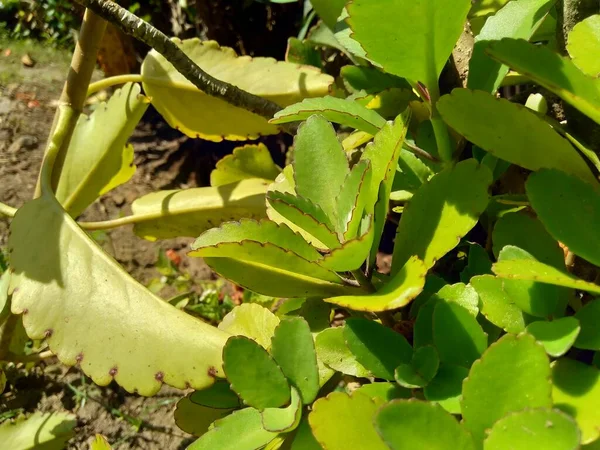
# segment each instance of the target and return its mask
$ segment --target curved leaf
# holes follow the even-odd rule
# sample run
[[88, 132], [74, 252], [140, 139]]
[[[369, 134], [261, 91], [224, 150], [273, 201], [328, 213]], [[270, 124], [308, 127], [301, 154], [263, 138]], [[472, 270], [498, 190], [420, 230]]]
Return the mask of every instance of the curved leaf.
[[302, 412], [302, 403], [301, 398], [297, 390], [293, 386], [291, 389], [291, 397], [289, 405], [282, 408], [267, 408], [261, 412], [262, 418], [262, 423], [265, 430], [279, 432], [287, 432], [296, 428], [301, 420]]
[[235, 148], [232, 154], [226, 156], [216, 163], [216, 168], [211, 172], [210, 179], [211, 186], [216, 187], [236, 182], [244, 179], [255, 178], [274, 181], [281, 171], [281, 170], [273, 161], [268, 149], [264, 144], [260, 143], [254, 145], [247, 145]]
[[235, 308], [227, 314], [219, 324], [218, 328], [232, 335], [241, 335], [253, 339], [260, 345], [266, 349], [270, 349], [271, 339], [280, 321], [278, 317], [266, 308], [254, 303], [243, 303]]
[[575, 25], [568, 37], [567, 49], [573, 62], [581, 71], [590, 76], [596, 78], [600, 77], [600, 60], [597, 56], [600, 52], [600, 15], [596, 14], [588, 17]]
[[343, 327], [327, 328], [318, 334], [315, 340], [315, 344], [318, 357], [324, 364], [335, 370], [345, 374], [360, 377], [366, 377], [370, 376], [370, 372], [358, 362], [355, 356], [348, 347], [345, 341]]
[[375, 67], [363, 66], [354, 66], [348, 65], [341, 68], [340, 74], [348, 91], [353, 92], [358, 92], [363, 90], [368, 94], [374, 94], [392, 88], [410, 89], [410, 85], [403, 79], [381, 71]]
[[148, 194], [135, 200], [132, 205], [133, 216], [131, 220], [134, 224], [134, 232], [139, 236], [149, 240], [163, 239], [186, 236], [191, 237], [196, 237], [203, 232], [226, 221], [237, 220], [243, 218], [258, 219], [266, 217], [265, 200], [265, 195], [268, 183], [259, 179], [251, 179], [218, 187], [207, 187], [177, 190], [160, 191]]
[[344, 272], [359, 269], [369, 255], [374, 236], [374, 229], [372, 217], [368, 216], [364, 218], [369, 224], [367, 230], [360, 236], [352, 240], [346, 242], [339, 248], [333, 250], [322, 259], [319, 264], [324, 267], [337, 272]]
[[212, 408], [192, 402], [189, 396], [180, 399], [174, 412], [174, 421], [179, 428], [185, 432], [197, 436], [201, 436], [206, 433], [213, 422], [230, 414], [234, 409], [220, 409]]
[[461, 408], [460, 404], [463, 380], [467, 377], [469, 370], [465, 367], [454, 365], [441, 364], [435, 376], [425, 387], [423, 392], [425, 397], [428, 401], [437, 403], [447, 411], [452, 414], [461, 414]]
[[[209, 96], [196, 88], [155, 50], [151, 50], [142, 64], [141, 73], [145, 92], [152, 98], [152, 103], [170, 125], [191, 137], [201, 137], [212, 141], [256, 139], [261, 135], [278, 134], [278, 128], [268, 123], [266, 119], [243, 109], [235, 107], [218, 98]], [[201, 41], [197, 38], [183, 41], [175, 41], [182, 51], [210, 75], [222, 81], [233, 84], [246, 91], [270, 100], [284, 107], [297, 102], [306, 97], [319, 97], [327, 94], [334, 79], [313, 67], [278, 61], [270, 58], [239, 56], [231, 48], [221, 47], [214, 41]]]
[[437, 352], [435, 348], [431, 346], [423, 346], [415, 349], [413, 354], [411, 364], [400, 364], [395, 370], [395, 379], [400, 385], [410, 389], [422, 387], [426, 386], [433, 378], [436, 374], [439, 368], [440, 360]]
[[231, 389], [229, 382], [225, 380], [217, 380], [213, 385], [206, 389], [198, 391], [196, 391], [187, 397], [193, 403], [215, 409], [224, 409], [229, 410], [237, 408], [241, 406], [239, 397]]
[[319, 16], [323, 21], [329, 28], [333, 29], [342, 10], [345, 4], [345, 0], [315, 0], [310, 2]]
[[374, 400], [379, 399], [383, 401], [388, 401], [400, 398], [410, 398], [412, 394], [410, 390], [399, 386], [397, 383], [389, 382], [374, 382], [372, 383], [364, 384], [354, 391], [366, 395]]
[[575, 315], [581, 326], [581, 330], [574, 345], [578, 348], [600, 351], [600, 327], [598, 327], [598, 323], [600, 323], [600, 300], [596, 299], [584, 305]]
[[545, 168], [555, 168], [592, 182], [595, 178], [584, 160], [574, 148], [542, 119], [528, 108], [504, 99], [497, 99], [493, 95], [479, 91], [472, 91], [465, 89], [453, 89], [452, 94], [442, 97], [438, 103], [439, 112], [447, 124], [473, 143], [497, 157], [530, 170], [535, 171]]
[[600, 80], [589, 77], [581, 72], [568, 58], [562, 57], [545, 46], [537, 46], [521, 40], [504, 39], [491, 45], [487, 51], [489, 55], [551, 91], [598, 123], [600, 123]]
[[101, 195], [126, 182], [133, 176], [135, 169], [133, 162], [133, 147], [125, 145], [148, 106], [149, 98], [140, 95], [141, 90], [138, 84], [128, 83], [113, 94], [107, 103], [100, 104], [90, 116], [81, 115], [73, 133], [57, 185], [56, 197], [73, 218], [78, 216]]
[[37, 412], [25, 419], [18, 419], [14, 424], [7, 420], [0, 425], [0, 441], [5, 449], [18, 450], [26, 450], [40, 448], [47, 450], [61, 450], [65, 447], [66, 443], [74, 434], [74, 429], [77, 423], [74, 415], [60, 412], [56, 413], [46, 413]]
[[481, 313], [492, 323], [509, 333], [519, 333], [525, 330], [526, 323], [524, 313], [515, 303], [507, 293], [504, 288], [503, 280], [491, 275], [475, 276], [471, 279], [471, 283], [477, 292], [481, 301]]
[[543, 345], [549, 355], [556, 358], [566, 353], [571, 347], [575, 341], [580, 331], [579, 321], [573, 317], [565, 317], [551, 321], [536, 321], [527, 326], [527, 332], [535, 337], [537, 341]]
[[385, 119], [376, 112], [353, 101], [330, 96], [318, 98], [306, 99], [301, 102], [289, 106], [275, 114], [273, 119], [268, 122], [278, 124], [305, 120], [314, 114], [319, 114], [329, 121], [351, 127], [374, 135], [385, 123]]
[[[337, 229], [339, 237], [343, 236], [343, 241], [347, 241], [353, 239], [357, 236], [365, 211], [365, 207], [371, 207], [367, 204], [372, 173], [369, 160], [362, 160], [354, 165], [343, 184], [340, 192], [336, 200], [337, 206], [336, 214], [337, 218]], [[373, 211], [367, 211], [370, 215]]]

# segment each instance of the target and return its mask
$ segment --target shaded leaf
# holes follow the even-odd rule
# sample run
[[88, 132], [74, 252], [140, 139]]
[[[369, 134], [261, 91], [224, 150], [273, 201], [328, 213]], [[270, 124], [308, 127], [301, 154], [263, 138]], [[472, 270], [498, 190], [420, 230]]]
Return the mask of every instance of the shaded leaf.
[[294, 37], [290, 37], [288, 40], [288, 44], [285, 57], [285, 61], [291, 63], [311, 65], [320, 69], [322, 68], [321, 55], [316, 46], [308, 41], [303, 41]]
[[435, 376], [425, 387], [423, 392], [425, 397], [428, 401], [437, 403], [447, 411], [452, 414], [461, 414], [461, 405], [460, 405], [463, 381], [467, 376], [469, 372], [468, 368], [456, 365], [441, 364]]
[[395, 399], [402, 398], [406, 399], [411, 398], [412, 395], [410, 390], [399, 386], [395, 383], [389, 382], [375, 382], [371, 383], [365, 384], [353, 392], [355, 392], [366, 395], [374, 400], [378, 399], [386, 402]]
[[234, 409], [221, 409], [213, 408], [195, 403], [187, 396], [178, 401], [177, 406], [174, 412], [174, 420], [177, 426], [185, 432], [199, 437], [206, 433], [213, 422], [230, 414]]
[[[336, 200], [337, 206], [336, 214], [337, 218], [337, 227], [338, 235], [342, 241], [347, 241], [357, 237], [365, 209], [365, 207], [372, 209], [372, 205], [368, 204], [369, 200], [369, 192], [372, 175], [370, 161], [366, 160], [362, 160], [354, 165], [343, 184], [340, 192]], [[367, 211], [367, 214], [372, 214], [372, 211]]]
[[329, 28], [333, 29], [342, 10], [345, 4], [345, 0], [315, 0], [310, 2], [312, 3], [314, 9], [322, 20]]
[[358, 362], [355, 356], [347, 346], [345, 341], [343, 327], [336, 327], [327, 329], [321, 332], [316, 336], [315, 343], [318, 358], [325, 364], [335, 370], [345, 374], [360, 377], [365, 377], [370, 376], [369, 371]]
[[573, 317], [565, 317], [551, 321], [537, 321], [532, 323], [527, 326], [527, 332], [535, 337], [537, 341], [543, 345], [549, 355], [553, 357], [559, 357], [566, 353], [571, 347], [575, 341], [580, 331], [579, 321]]
[[294, 439], [291, 445], [291, 450], [322, 450], [322, 448], [315, 438], [309, 425], [307, 416], [302, 418], [302, 419], [297, 429], [295, 434]]
[[36, 412], [28, 418], [17, 419], [14, 423], [8, 420], [4, 421], [0, 426], [0, 441], [5, 449], [16, 450], [33, 450], [39, 448], [50, 450], [61, 450], [65, 447], [66, 443], [74, 434], [74, 428], [76, 424], [75, 416], [71, 414], [61, 412], [53, 413], [46, 413]]
[[519, 333], [525, 330], [526, 322], [526, 317], [521, 309], [508, 294], [504, 288], [503, 279], [495, 277], [491, 275], [473, 277], [470, 282], [476, 290], [481, 301], [481, 312], [490, 322], [508, 332], [514, 334]]
[[362, 235], [352, 240], [345, 242], [340, 248], [335, 249], [324, 257], [320, 263], [324, 267], [339, 272], [351, 271], [359, 269], [369, 255], [373, 240], [374, 229], [372, 216], [366, 216], [364, 222], [369, 223], [368, 227]]
[[439, 367], [440, 360], [437, 352], [435, 348], [431, 346], [423, 346], [415, 349], [410, 364], [400, 364], [395, 370], [395, 380], [402, 386], [412, 389], [426, 386], [433, 378], [436, 374]]
[[290, 404], [282, 408], [267, 408], [261, 412], [263, 428], [268, 431], [285, 432], [292, 430], [297, 427], [300, 421], [302, 413], [302, 402], [299, 392], [292, 386]]
[[600, 300], [597, 299], [585, 304], [580, 310], [576, 312], [575, 317], [579, 322], [581, 326], [581, 330], [574, 345], [578, 348], [600, 351], [600, 328], [598, 325], [600, 322]]
[[279, 318], [266, 308], [260, 305], [253, 303], [243, 303], [235, 308], [227, 314], [217, 327], [231, 335], [240, 335], [251, 338], [264, 348], [269, 349], [271, 345], [271, 339], [274, 334], [276, 328], [280, 322]]
[[348, 65], [341, 68], [340, 74], [343, 78], [345, 86], [351, 91], [364, 91], [369, 94], [377, 93], [392, 88], [399, 88], [410, 89], [410, 85], [403, 79], [381, 71], [375, 67], [361, 66], [352, 66]]
[[576, 24], [569, 34], [568, 38], [567, 49], [574, 64], [584, 73], [592, 77], [598, 78], [600, 75], [600, 62], [597, 56], [600, 52], [600, 15], [596, 14], [588, 17]]
[[194, 392], [187, 397], [193, 403], [211, 408], [220, 409], [225, 409], [230, 410], [241, 406], [239, 397], [231, 389], [229, 383], [225, 380], [217, 380], [214, 384], [206, 389]]
[[235, 148], [232, 154], [226, 156], [217, 162], [216, 167], [211, 173], [210, 178], [210, 182], [211, 186], [216, 187], [240, 181], [244, 179], [257, 178], [268, 180], [274, 180], [280, 174], [281, 170], [273, 161], [268, 149], [264, 144], [260, 143], [254, 145], [247, 145]]

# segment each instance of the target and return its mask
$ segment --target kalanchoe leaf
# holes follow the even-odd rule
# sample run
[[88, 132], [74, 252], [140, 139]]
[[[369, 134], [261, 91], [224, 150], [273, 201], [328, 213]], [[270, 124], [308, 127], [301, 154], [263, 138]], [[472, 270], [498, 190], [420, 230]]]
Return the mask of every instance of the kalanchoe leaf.
[[488, 274], [492, 274], [492, 262], [486, 250], [480, 245], [476, 243], [472, 243], [469, 245], [468, 260], [467, 265], [463, 271], [462, 271], [460, 276], [463, 283], [468, 283], [474, 276]]
[[295, 433], [290, 449], [293, 450], [322, 450], [321, 446], [316, 440], [309, 425], [307, 416], [302, 418], [302, 419]]
[[9, 449], [28, 449], [41, 448], [51, 450], [57, 450], [65, 447], [67, 442], [74, 434], [74, 429], [77, 423], [74, 415], [62, 412], [44, 413], [38, 411], [27, 418], [17, 419], [14, 424], [9, 420], [5, 420], [0, 426], [0, 441], [5, 448]]
[[279, 318], [266, 308], [260, 305], [253, 303], [243, 303], [235, 308], [227, 314], [219, 324], [218, 328], [232, 335], [240, 335], [251, 338], [264, 348], [269, 350], [271, 343], [271, 339], [280, 321]]
[[537, 46], [522, 40], [504, 39], [491, 45], [487, 51], [490, 56], [529, 78], [536, 83], [548, 89], [576, 108], [596, 122], [600, 124], [600, 85], [595, 78], [589, 77], [579, 70], [573, 62], [567, 58], [561, 56], [545, 46]]
[[528, 450], [534, 448], [553, 450], [570, 450], [579, 448], [580, 442], [580, 432], [574, 420], [566, 414], [556, 410], [544, 409], [532, 409], [509, 414], [494, 424], [489, 433], [484, 443], [484, 450], [504, 450], [508, 448], [516, 450]]
[[321, 53], [316, 47], [315, 45], [308, 41], [304, 41], [294, 37], [288, 38], [288, 43], [285, 56], [285, 61], [298, 64], [309, 65], [322, 69]]
[[394, 381], [394, 370], [401, 364], [410, 364], [412, 359], [412, 349], [404, 336], [378, 323], [364, 319], [352, 318], [347, 320], [344, 329], [344, 337], [350, 351], [355, 355], [357, 360], [369, 370], [376, 377]]
[[230, 414], [234, 409], [219, 409], [210, 407], [195, 403], [189, 398], [196, 394], [195, 393], [182, 398], [177, 404], [174, 414], [174, 419], [177, 426], [185, 432], [198, 437], [206, 433], [213, 422]]
[[410, 389], [422, 387], [426, 386], [433, 378], [436, 374], [439, 367], [440, 360], [437, 352], [435, 348], [431, 346], [424, 346], [416, 349], [413, 354], [411, 364], [400, 364], [395, 370], [395, 379], [400, 385]]
[[588, 17], [576, 24], [569, 34], [568, 38], [567, 49], [574, 64], [584, 73], [594, 78], [600, 77], [600, 62], [596, 56], [600, 51], [600, 33], [597, 32], [600, 28], [600, 15], [596, 14]]
[[394, 450], [412, 450], [418, 448], [427, 448], [433, 450], [446, 450], [450, 448], [458, 450], [475, 450], [474, 442], [468, 432], [460, 425], [456, 419], [446, 412], [440, 406], [417, 400], [394, 400], [381, 407], [377, 413], [374, 420], [377, 431], [389, 447]]
[[550, 234], [557, 240], [565, 244], [572, 252], [600, 267], [600, 238], [595, 231], [597, 225], [600, 221], [600, 186], [595, 180], [589, 184], [575, 177], [556, 170], [549, 170], [530, 175], [526, 185], [527, 192], [531, 205]]
[[369, 371], [357, 361], [356, 357], [350, 350], [345, 342], [344, 333], [344, 327], [337, 327], [327, 329], [319, 333], [316, 338], [315, 343], [318, 358], [326, 365], [331, 368], [344, 374], [360, 377], [366, 377], [371, 375]]
[[461, 404], [462, 408], [463, 424], [471, 433], [478, 446], [485, 439], [485, 430], [489, 428], [498, 420], [508, 413], [519, 411], [525, 408], [550, 407], [552, 403], [549, 360], [543, 347], [531, 336], [527, 334], [516, 336], [508, 334], [504, 336], [488, 348], [480, 360], [475, 362], [471, 368], [468, 378], [464, 381]]
[[317, 395], [320, 387], [315, 346], [309, 325], [302, 317], [289, 317], [283, 319], [275, 331], [272, 341], [271, 352], [277, 363], [288, 380], [299, 392], [302, 403], [309, 404], [313, 402]]
[[376, 134], [385, 123], [385, 119], [376, 112], [363, 106], [356, 102], [329, 96], [318, 98], [306, 99], [301, 102], [289, 106], [275, 114], [274, 118], [270, 120], [270, 123], [279, 124], [296, 121], [307, 120], [312, 114], [320, 114], [326, 119], [331, 122], [348, 126], [355, 129], [364, 131], [371, 134]]
[[527, 326], [527, 332], [535, 337], [537, 341], [543, 345], [549, 355], [553, 357], [559, 357], [566, 353], [571, 347], [575, 341], [580, 331], [580, 326], [578, 320], [573, 317], [566, 317], [551, 321], [537, 321], [532, 323]]
[[423, 392], [425, 397], [428, 401], [437, 403], [447, 411], [452, 414], [461, 414], [461, 407], [460, 403], [461, 399], [463, 381], [468, 375], [469, 369], [461, 366], [445, 364], [441, 363], [435, 376], [425, 387]]
[[290, 387], [281, 369], [266, 350], [250, 339], [242, 336], [234, 336], [229, 339], [223, 350], [224, 370], [233, 390], [243, 399], [244, 403], [260, 410], [267, 408], [278, 408], [290, 402]]
[[260, 143], [256, 145], [247, 145], [235, 148], [232, 154], [226, 156], [216, 163], [216, 168], [210, 173], [210, 180], [211, 186], [216, 187], [225, 185], [245, 179], [256, 178], [268, 180], [275, 180], [282, 170], [274, 163], [267, 147], [264, 144]]
[[196, 391], [188, 396], [189, 400], [195, 404], [217, 409], [233, 409], [238, 407], [241, 405], [239, 397], [232, 391], [228, 382], [224, 380], [218, 380], [211, 386], [204, 390]]
[[262, 418], [262, 423], [265, 430], [279, 432], [287, 432], [296, 428], [300, 421], [302, 413], [302, 402], [298, 390], [292, 387], [290, 404], [282, 408], [267, 408], [261, 412]]
[[579, 348], [600, 351], [600, 328], [598, 325], [600, 322], [600, 300], [596, 299], [584, 305], [575, 315], [581, 326], [581, 330], [574, 345], [575, 347]]
[[333, 29], [341, 12], [341, 11], [345, 4], [345, 0], [316, 0], [310, 3], [314, 6], [313, 7], [319, 16], [323, 21], [329, 28]]
[[377, 434], [373, 425], [373, 419], [380, 403], [360, 393], [355, 393], [351, 396], [340, 392], [334, 392], [324, 397], [319, 399], [314, 403], [313, 408], [308, 417], [309, 424], [316, 439], [323, 447], [329, 450], [346, 450], [350, 448], [363, 448], [373, 450], [387, 450], [388, 448]]
[[322, 259], [319, 264], [331, 270], [342, 272], [355, 270], [359, 269], [368, 256], [371, 248], [374, 236], [374, 226], [372, 216], [366, 216], [362, 221], [369, 224], [367, 228], [363, 234], [353, 239], [346, 242], [339, 248], [333, 250]]
[[406, 399], [411, 398], [412, 394], [410, 390], [403, 387], [398, 386], [398, 384], [390, 382], [372, 382], [374, 383], [365, 384], [354, 391], [365, 395], [375, 400], [378, 399], [382, 401], [388, 401], [401, 398]]
[[447, 285], [446, 281], [438, 276], [430, 273], [426, 275], [425, 284], [423, 290], [414, 300], [411, 305], [410, 314], [410, 318], [412, 319], [416, 318], [420, 307], [424, 305], [432, 296], [434, 294], [441, 290], [445, 286]]
[[344, 82], [345, 87], [351, 92], [357, 92], [364, 91], [369, 94], [374, 94], [390, 88], [400, 88], [409, 89], [411, 88], [407, 81], [402, 78], [383, 72], [376, 68], [365, 66], [349, 66], [343, 66], [340, 72]]
[[404, 211], [397, 231], [393, 257], [392, 274], [396, 273], [413, 254], [424, 260], [426, 268], [432, 267], [436, 261], [457, 245], [462, 237], [471, 230], [486, 207], [489, 199], [488, 188], [491, 182], [491, 173], [487, 168], [478, 164], [476, 160], [470, 159], [461, 162], [439, 173], [417, 191]]
[[600, 410], [598, 406], [600, 402], [600, 371], [596, 368], [577, 361], [565, 358], [555, 361], [552, 367], [552, 397], [556, 408], [561, 410], [575, 419], [581, 431], [581, 444], [588, 444], [600, 438], [600, 429], [598, 425], [600, 421]]
[[454, 89], [452, 93], [441, 98], [438, 104], [438, 108], [446, 123], [470, 141], [497, 157], [530, 170], [536, 171], [545, 168], [555, 168], [572, 174], [592, 182], [594, 177], [586, 162], [572, 146], [535, 113], [521, 105], [497, 98], [481, 91], [472, 91], [465, 89]]
[[331, 320], [331, 305], [318, 298], [307, 298], [298, 311], [298, 315], [304, 318], [308, 323], [312, 333], [317, 333], [325, 329], [329, 328]]
[[[368, 200], [372, 174], [370, 160], [361, 160], [359, 163], [355, 164], [343, 183], [341, 190], [336, 200], [337, 206], [336, 214], [337, 220], [337, 230], [342, 242], [353, 239], [357, 236], [363, 214], [365, 211], [365, 207], [369, 207]], [[367, 210], [368, 215], [373, 213]]]

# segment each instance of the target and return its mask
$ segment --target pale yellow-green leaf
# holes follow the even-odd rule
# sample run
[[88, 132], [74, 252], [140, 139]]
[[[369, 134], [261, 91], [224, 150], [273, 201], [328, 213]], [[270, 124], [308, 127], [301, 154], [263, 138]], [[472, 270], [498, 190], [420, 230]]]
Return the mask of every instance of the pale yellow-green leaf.
[[[201, 137], [212, 141], [231, 140], [242, 140], [277, 133], [279, 128], [268, 123], [267, 119], [239, 108], [234, 107], [224, 101], [201, 92], [194, 86], [157, 52], [153, 49], [144, 60], [141, 71], [145, 91], [152, 99], [152, 103], [172, 127], [177, 128], [190, 137]], [[333, 78], [313, 67], [278, 61], [271, 58], [242, 56], [238, 57], [234, 50], [219, 46], [216, 42], [192, 39], [176, 42], [184, 52], [206, 72], [219, 80], [230, 83], [244, 90], [272, 101], [283, 107], [298, 102], [307, 97], [320, 97], [328, 94]]]
[[74, 434], [73, 430], [76, 424], [75, 416], [64, 412], [48, 413], [35, 412], [33, 415], [26, 419], [22, 418], [16, 420], [13, 424], [9, 419], [0, 425], [0, 448], [8, 450], [61, 450], [65, 448], [66, 443]]
[[116, 91], [107, 103], [101, 103], [90, 116], [81, 115], [72, 136], [57, 186], [56, 197], [69, 213], [75, 218], [100, 196], [119, 185], [125, 183], [133, 176], [135, 169], [133, 162], [133, 148], [126, 145], [135, 127], [148, 107], [149, 99], [140, 94], [140, 85], [128, 83], [122, 88]]
[[238, 220], [242, 218], [257, 219], [266, 217], [265, 195], [268, 183], [261, 179], [249, 179], [218, 187], [207, 187], [178, 190], [160, 191], [149, 194], [134, 201], [132, 205], [133, 216], [129, 219], [135, 223], [134, 232], [139, 236], [149, 240], [179, 237], [183, 236], [196, 237], [206, 230], [219, 225], [226, 221]]
[[271, 345], [271, 339], [277, 326], [280, 322], [279, 318], [266, 308], [254, 303], [244, 303], [236, 307], [224, 317], [222, 321], [218, 326], [219, 329], [233, 335], [242, 335], [253, 339], [265, 349], [269, 349]]
[[112, 448], [109, 443], [107, 439], [102, 435], [100, 434], [96, 434], [95, 438], [90, 445], [90, 450], [111, 450]]
[[569, 34], [567, 48], [574, 64], [582, 71], [588, 75], [596, 78], [600, 77], [600, 14], [595, 14], [578, 23]]
[[235, 148], [232, 154], [224, 157], [216, 164], [216, 168], [210, 174], [211, 186], [216, 187], [251, 178], [261, 178], [267, 180], [274, 181], [282, 170], [274, 163], [267, 147], [264, 144], [260, 143], [256, 145], [247, 145]]

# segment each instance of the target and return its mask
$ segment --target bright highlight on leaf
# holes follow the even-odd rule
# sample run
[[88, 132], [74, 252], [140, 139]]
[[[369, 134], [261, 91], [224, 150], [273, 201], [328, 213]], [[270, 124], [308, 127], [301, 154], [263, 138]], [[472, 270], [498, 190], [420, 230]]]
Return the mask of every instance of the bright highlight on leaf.
[[600, 15], [596, 14], [588, 17], [575, 25], [568, 37], [567, 49], [571, 57], [574, 64], [584, 73], [594, 78], [600, 77], [600, 58], [597, 57], [600, 52]]
[[536, 321], [527, 326], [527, 332], [535, 337], [537, 341], [543, 345], [549, 355], [553, 357], [559, 357], [566, 353], [571, 347], [575, 341], [580, 331], [580, 326], [578, 320], [573, 317], [565, 317], [551, 321]]
[[211, 186], [216, 187], [240, 181], [244, 179], [257, 178], [272, 181], [278, 176], [281, 170], [273, 161], [268, 149], [264, 144], [260, 143], [256, 145], [247, 145], [235, 148], [232, 154], [226, 156], [216, 163], [216, 167], [211, 173], [210, 178]]
[[279, 318], [266, 308], [257, 304], [249, 303], [243, 303], [235, 308], [227, 314], [219, 324], [218, 328], [232, 335], [239, 335], [251, 338], [264, 348], [269, 349], [271, 345], [271, 340], [276, 328], [280, 322]]
[[0, 441], [5, 449], [30, 449], [41, 448], [51, 450], [62, 450], [65, 446], [67, 442], [74, 434], [74, 429], [77, 423], [74, 415], [61, 412], [55, 413], [46, 413], [36, 412], [28, 418], [17, 419], [14, 424], [9, 420], [5, 420], [0, 426]]

